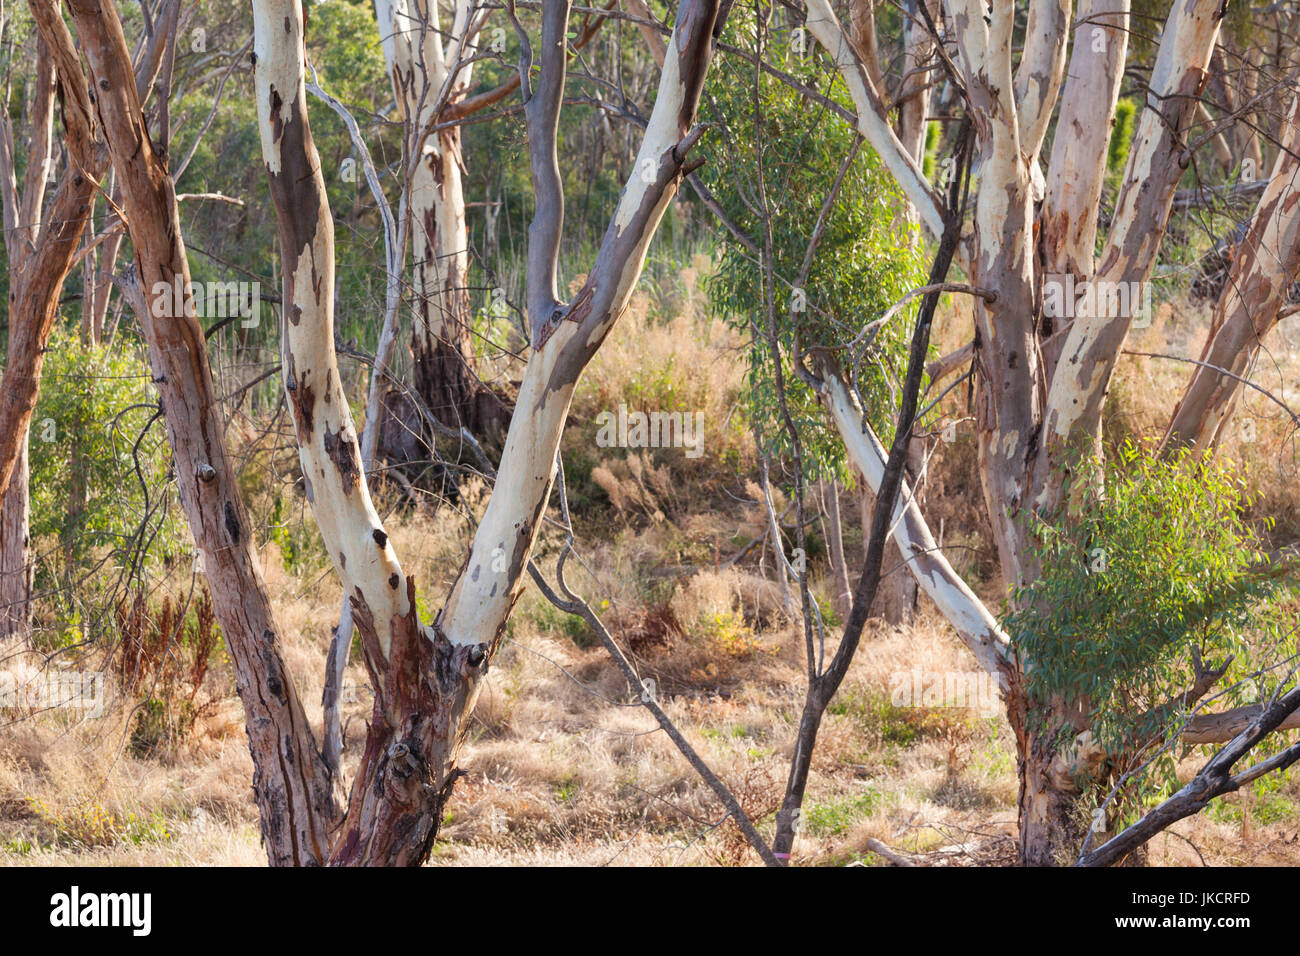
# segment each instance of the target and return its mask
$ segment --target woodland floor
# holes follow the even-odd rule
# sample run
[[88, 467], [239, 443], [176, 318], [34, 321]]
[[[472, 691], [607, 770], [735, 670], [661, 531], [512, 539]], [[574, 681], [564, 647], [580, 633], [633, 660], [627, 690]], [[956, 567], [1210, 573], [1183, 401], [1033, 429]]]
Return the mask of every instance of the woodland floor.
[[[681, 390], [706, 369], [714, 392], [741, 388], [733, 342], [687, 309], [677, 328], [635, 314], [600, 358], [575, 406], [575, 436], [565, 439], [580, 547], [595, 578], [570, 575], [623, 640], [694, 747], [733, 788], [748, 812], [768, 829], [782, 790], [804, 685], [803, 636], [781, 613], [778, 589], [754, 560], [727, 569], [725, 561], [761, 528], [762, 517], [742, 467], [723, 474], [663, 458], [594, 463], [577, 447], [596, 410], [636, 402], [648, 386], [632, 369], [675, 367]], [[708, 790], [639, 706], [593, 636], [548, 607], [530, 582], [476, 709], [459, 780], [433, 856], [435, 864], [713, 865], [757, 862]], [[807, 865], [885, 864], [867, 845], [873, 838], [905, 854], [948, 848], [947, 865], [1004, 864], [1013, 861], [1017, 787], [1013, 739], [1003, 717], [951, 706], [898, 706], [890, 697], [900, 672], [970, 672], [974, 665], [949, 628], [923, 600], [915, 622], [894, 628], [873, 620], [820, 737], [794, 862]], [[15, 721], [0, 729], [0, 865], [263, 865], [242, 716], [226, 663], [218, 658], [195, 699], [206, 706], [185, 738], [150, 754], [132, 744], [132, 700], [120, 700], [101, 718], [74, 724], [50, 716]], [[1160, 865], [1300, 865], [1300, 775], [1265, 790], [1236, 794], [1152, 842], [1151, 862]], [[284, 560], [283, 544], [269, 540], [262, 551], [292, 674], [318, 731], [323, 655], [339, 604], [339, 588], [327, 564]], [[983, 533], [970, 443], [960, 441], [936, 454], [930, 491], [933, 525], [942, 517], [954, 560], [995, 609], [998, 590]], [[395, 546], [421, 589], [449, 581], [459, 563], [467, 527], [449, 508], [389, 518]], [[1111, 429], [1149, 433], [1188, 369], [1126, 358], [1114, 393]], [[1296, 485], [1277, 464], [1282, 430], [1265, 400], [1247, 397], [1247, 414], [1260, 418], [1255, 488], [1280, 525], [1295, 522]], [[1132, 348], [1197, 354], [1195, 336], [1167, 306]], [[364, 733], [370, 702], [363, 669], [352, 663], [345, 715], [350, 771]], [[686, 395], [685, 404], [723, 421], [729, 408]], [[846, 508], [847, 547], [861, 549], [855, 508]], [[1279, 360], [1278, 375], [1296, 381], [1294, 351]], [[743, 439], [722, 448], [743, 463]], [[1193, 752], [1180, 765], [1189, 775], [1201, 757]]]

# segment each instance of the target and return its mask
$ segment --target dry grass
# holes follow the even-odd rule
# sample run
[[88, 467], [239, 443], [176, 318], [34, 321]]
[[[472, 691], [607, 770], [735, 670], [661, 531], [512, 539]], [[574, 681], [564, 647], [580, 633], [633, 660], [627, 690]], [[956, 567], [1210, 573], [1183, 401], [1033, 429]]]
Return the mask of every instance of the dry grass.
[[[781, 593], [755, 551], [733, 566], [727, 560], [764, 532], [757, 490], [745, 480], [754, 453], [743, 426], [733, 427], [744, 371], [731, 333], [701, 312], [695, 272], [688, 272], [672, 296], [670, 321], [655, 320], [648, 298], [638, 297], [574, 399], [575, 428], [565, 442], [583, 561], [569, 579], [598, 608], [693, 746], [733, 788], [746, 808], [768, 832], [787, 772], [804, 686], [802, 636], [782, 612]], [[749, 864], [757, 862], [708, 790], [662, 734], [584, 627], [553, 610], [529, 584], [473, 717], [463, 767], [434, 856], [437, 864], [624, 865]], [[802, 864], [879, 863], [869, 839], [912, 853], [960, 846], [955, 862], [1005, 863], [1010, 859], [1017, 801], [1014, 746], [1005, 720], [958, 707], [902, 707], [890, 699], [901, 672], [970, 672], [974, 665], [947, 625], [925, 606], [912, 624], [894, 629], [874, 620], [820, 736], [794, 860]], [[128, 747], [131, 701], [115, 701], [106, 717], [74, 723], [54, 715], [20, 720], [0, 728], [0, 864], [262, 865], [249, 758], [228, 664], [217, 662], [206, 679], [218, 702], [183, 742], [146, 760]], [[1272, 793], [1234, 796], [1220, 811], [1185, 821], [1152, 843], [1152, 862], [1169, 865], [1300, 863], [1300, 787], [1289, 781]], [[264, 547], [266, 573], [284, 638], [287, 665], [318, 731], [324, 655], [341, 596], [334, 574], [309, 561], [284, 562], [275, 543]], [[996, 605], [998, 588], [973, 469], [973, 444], [965, 438], [937, 450], [926, 499], [956, 563]], [[704, 411], [710, 445], [699, 463], [671, 450], [583, 459], [595, 413], [623, 403]], [[388, 524], [395, 547], [424, 595], [441, 594], [458, 569], [470, 528], [463, 512], [481, 513], [485, 491], [469, 486], [458, 507], [393, 516]], [[1154, 434], [1189, 368], [1178, 363], [1126, 358], [1116, 386], [1112, 430]], [[1266, 509], [1294, 510], [1294, 486], [1277, 463], [1288, 447], [1282, 422], [1251, 397], [1247, 413], [1261, 417], [1254, 445], [1227, 449], [1260, 466], [1250, 473]], [[370, 701], [363, 668], [352, 664], [344, 717], [351, 761], [362, 739]], [[1134, 348], [1196, 350], [1175, 309], [1167, 308]], [[1295, 380], [1295, 350], [1277, 363], [1278, 380]], [[960, 344], [954, 315], [939, 335], [948, 348]], [[540, 548], [544, 569], [556, 542], [547, 537]]]

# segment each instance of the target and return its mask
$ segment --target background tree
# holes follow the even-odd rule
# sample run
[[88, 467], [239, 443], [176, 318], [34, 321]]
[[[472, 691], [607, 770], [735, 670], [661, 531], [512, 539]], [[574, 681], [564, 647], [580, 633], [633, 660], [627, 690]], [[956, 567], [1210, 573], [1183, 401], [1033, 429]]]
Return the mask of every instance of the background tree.
[[[1067, 31], [1042, 27], [1070, 12], [1056, 3], [1031, 4], [1022, 54], [1014, 61], [1015, 10], [1011, 4], [994, 4], [989, 14], [954, 2], [946, 6], [949, 32], [935, 35], [952, 83], [960, 85], [976, 136], [979, 176], [964, 257], [973, 284], [986, 292], [975, 301], [976, 415], [981, 477], [1005, 583], [1021, 598], [1044, 574], [1037, 543], [1041, 526], [1073, 522], [1066, 510], [1072, 498], [1086, 493], [1078, 462], [1099, 448], [1104, 397], [1136, 310], [1112, 305], [1070, 321], [1055, 321], [1043, 308], [1045, 289], [1062, 279], [1047, 270], [1036, 246], [1040, 236], [1060, 242], [1049, 223], [1069, 223], [1068, 242], [1046, 262], [1070, 264], [1082, 280], [1143, 285], [1150, 282], [1177, 185], [1207, 137], [1194, 129], [1196, 106], [1219, 30], [1222, 9], [1191, 2], [1175, 4], [1163, 27], [1109, 230], [1099, 237], [1096, 222], [1097, 185], [1107, 160], [1107, 138], [1096, 135], [1098, 110], [1113, 118], [1124, 62], [1124, 23], [1078, 26], [1066, 71]], [[1096, 798], [1094, 727], [1102, 705], [1086, 696], [1036, 693], [1025, 675], [1037, 666], [1039, 649], [1014, 632], [969, 623], [990, 618], [967, 597], [949, 609], [954, 625], [1002, 687], [1021, 757], [1021, 860], [1046, 865], [1077, 856]], [[887, 127], [885, 101], [828, 3], [809, 3], [806, 25], [837, 65], [855, 101], [859, 129], [888, 165], [934, 235], [931, 189], [910, 154]], [[1256, 263], [1237, 287], [1289, 287], [1295, 275], [1272, 277], [1276, 255], [1268, 267]], [[848, 447], [860, 445], [851, 403], [839, 419]], [[1040, 171], [1039, 154], [1053, 129], [1052, 160], [1045, 178]], [[845, 383], [826, 392], [833, 411], [850, 391]], [[1205, 693], [1199, 673], [1183, 705], [1190, 706]], [[1051, 616], [1051, 605], [1017, 605], [1013, 606]], [[1266, 211], [1280, 235], [1281, 206]], [[1234, 392], [1240, 384], [1229, 372], [1220, 386]], [[1240, 713], [1245, 722], [1264, 711], [1256, 706]], [[1254, 319], [1269, 324], [1269, 300]], [[1068, 120], [1091, 110], [1090, 124]], [[1061, 188], [1043, 191], [1043, 179]], [[1062, 119], [1052, 124], [1059, 99]]]

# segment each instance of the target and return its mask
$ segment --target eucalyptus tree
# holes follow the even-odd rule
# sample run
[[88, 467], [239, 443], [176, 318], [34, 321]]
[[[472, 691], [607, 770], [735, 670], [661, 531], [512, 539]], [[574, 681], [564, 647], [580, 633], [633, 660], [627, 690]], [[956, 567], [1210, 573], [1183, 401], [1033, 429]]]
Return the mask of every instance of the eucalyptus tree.
[[[90, 217], [94, 194], [108, 161], [92, 135], [92, 115], [88, 99], [57, 92], [56, 67], [69, 68], [66, 26], [46, 3], [31, 5], [32, 21], [0, 11], [0, 43], [6, 43], [7, 91], [14, 85], [26, 89], [21, 136], [16, 136], [8, 108], [0, 124], [0, 198], [3, 202], [4, 241], [9, 270], [8, 345], [4, 375], [0, 380], [0, 639], [28, 636], [32, 581], [30, 548], [28, 435], [37, 399], [46, 346], [56, 320], [63, 283], [75, 265], [78, 245]], [[59, 140], [54, 137], [56, 111], [63, 125], [61, 140], [68, 155], [48, 201], [46, 193], [59, 164]], [[34, 55], [35, 67], [29, 83], [22, 82], [19, 66], [23, 49]], [[158, 61], [152, 56], [142, 59], [142, 75]], [[149, 52], [161, 56], [161, 44], [151, 44]], [[14, 38], [19, 28], [26, 27], [28, 36]]]
[[[825, 101], [807, 103], [794, 84], [827, 89], [824, 67], [792, 33], [769, 31], [763, 21], [745, 9], [730, 17], [727, 41], [749, 58], [730, 57], [716, 72], [708, 101], [720, 142], [718, 158], [699, 173], [729, 229], [714, 275], [707, 282], [711, 303], [749, 339], [749, 416], [761, 456], [775, 463], [786, 461], [793, 447], [782, 413], [786, 408], [799, 421], [806, 481], [820, 483], [829, 507], [837, 504], [839, 486], [857, 483], [834, 429], [788, 360], [802, 342], [824, 344], [851, 338], [856, 317], [880, 313], [922, 280], [917, 230], [899, 213], [907, 207], [876, 156], [840, 116], [851, 116], [852, 105], [841, 85], [832, 86]], [[909, 335], [899, 323], [882, 328], [858, 384], [870, 397], [877, 429], [887, 433], [893, 424], [883, 411], [905, 370]], [[908, 619], [916, 594], [915, 581], [903, 573], [889, 576], [874, 609], [892, 624]], [[849, 615], [848, 561], [833, 516], [827, 527], [835, 605], [841, 621]], [[781, 383], [761, 316], [767, 315], [768, 279], [777, 309], [799, 321], [779, 323]], [[861, 493], [864, 544], [868, 538], [873, 495]], [[789, 80], [762, 71], [760, 64], [780, 60]], [[895, 546], [887, 546], [890, 566], [902, 563]]]
[[564, 231], [564, 201], [557, 154], [557, 131], [567, 72], [570, 6], [561, 2], [544, 4], [537, 43], [513, 7], [508, 12], [520, 48], [519, 81], [529, 133], [529, 156], [536, 204], [528, 246], [527, 313], [531, 351], [491, 495], [463, 565], [431, 624], [418, 616], [415, 581], [406, 574], [371, 500], [348, 402], [342, 391], [334, 345], [334, 227], [306, 108], [303, 9], [295, 0], [255, 0], [254, 11], [255, 94], [263, 156], [279, 228], [284, 284], [282, 333], [283, 381], [297, 436], [306, 494], [352, 608], [375, 693], [375, 707], [349, 800], [341, 803], [281, 654], [279, 632], [224, 439], [224, 425], [189, 288], [188, 267], [167, 160], [144, 123], [125, 38], [113, 5], [99, 0], [68, 0], [89, 74], [89, 85], [73, 61], [59, 71], [62, 83], [94, 95], [103, 134], [121, 188], [141, 289], [140, 318], [164, 407], [181, 502], [200, 552], [245, 709], [263, 837], [272, 864], [413, 865], [427, 860], [456, 776], [457, 753], [466, 722], [515, 604], [550, 495], [559, 444], [576, 381], [626, 307], [643, 266], [646, 250], [682, 177], [702, 162], [688, 155], [704, 133], [693, 120], [724, 12], [719, 3], [690, 0], [679, 5], [653, 109], [637, 158], [584, 284], [572, 301], [561, 301], [557, 289], [558, 247]]
[[412, 225], [411, 274], [413, 385], [432, 413], [447, 426], [476, 431], [504, 414], [497, 396], [478, 379], [469, 284], [469, 246], [462, 169], [466, 162], [461, 146], [460, 120], [503, 100], [519, 89], [517, 74], [490, 90], [471, 96], [476, 62], [491, 54], [491, 42], [479, 45], [489, 11], [469, 0], [459, 0], [452, 7], [450, 21], [444, 25], [440, 5], [432, 0], [376, 0], [375, 9], [385, 58], [404, 131], [404, 189], [409, 190], [408, 214]]
[[[1043, 865], [1076, 860], [1094, 834], [1089, 823], [1107, 804], [1110, 781], [1139, 754], [1166, 753], [1179, 734], [1197, 742], [1232, 741], [1197, 777], [1194, 797], [1227, 792], [1255, 773], [1231, 768], [1278, 728], [1300, 724], [1285, 668], [1271, 700], [1203, 713], [1225, 671], [1186, 657], [1194, 628], [1185, 620], [1166, 663], [1185, 662], [1188, 688], [1171, 701], [1132, 702], [1170, 718], [1142, 745], [1103, 739], [1109, 702], [1082, 692], [1072, 680], [1053, 681], [1031, 631], [1061, 609], [1042, 602], [1057, 568], [1044, 566], [1047, 529], [1078, 526], [1078, 508], [1104, 483], [1104, 472], [1086, 465], [1100, 454], [1104, 401], [1141, 301], [1127, 293], [1149, 288], [1177, 187], [1215, 131], [1197, 127], [1197, 110], [1225, 7], [1206, 0], [1175, 0], [1162, 24], [1142, 89], [1145, 98], [1106, 229], [1099, 214], [1111, 128], [1129, 62], [1130, 19], [1127, 4], [1032, 0], [1017, 57], [1015, 4], [948, 0], [939, 11], [916, 7], [933, 40], [933, 67], [959, 90], [974, 149], [971, 211], [953, 260], [970, 278], [958, 289], [973, 302], [974, 417], [980, 479], [1011, 609], [1002, 621], [980, 601], [944, 557], [905, 481], [896, 507], [894, 533], [913, 573], [1002, 692], [1019, 753], [1020, 860]], [[1297, 268], [1300, 191], [1294, 108], [1296, 68], [1284, 59], [1280, 70], [1259, 80], [1273, 95], [1253, 107], [1271, 109], [1281, 134], [1269, 186], [1253, 214], [1216, 308], [1213, 333], [1171, 420], [1166, 448], [1206, 455], [1221, 433], [1264, 336], [1286, 311]], [[915, 156], [890, 125], [890, 101], [829, 2], [808, 2], [802, 26], [814, 37], [854, 100], [854, 122], [934, 240], [943, 235], [947, 207]], [[849, 456], [874, 484], [886, 477], [886, 456], [842, 348], [818, 352], [806, 341], [797, 356], [838, 430]], [[1149, 822], [1112, 835], [1106, 855], [1084, 855], [1086, 862], [1113, 862], [1151, 834]], [[1085, 284], [1110, 291], [1097, 309], [1056, 309], [1065, 290]], [[1253, 563], [1236, 563], [1224, 589], [1247, 589], [1260, 578]], [[1297, 759], [1293, 746], [1255, 765], [1269, 771]], [[1177, 809], [1194, 813], [1196, 799], [1186, 798]]]

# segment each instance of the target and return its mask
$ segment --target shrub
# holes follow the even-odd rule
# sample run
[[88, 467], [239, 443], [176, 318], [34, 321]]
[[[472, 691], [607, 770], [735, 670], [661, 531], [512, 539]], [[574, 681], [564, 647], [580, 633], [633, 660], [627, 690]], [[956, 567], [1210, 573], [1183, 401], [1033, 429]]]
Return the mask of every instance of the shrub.
[[170, 459], [150, 370], [139, 350], [120, 340], [110, 348], [85, 344], [73, 335], [57, 330], [51, 339], [31, 431], [31, 539], [58, 539], [59, 549], [39, 549], [38, 590], [51, 590], [60, 578], [107, 552], [117, 566], [166, 558], [181, 549], [188, 535], [168, 501]]
[[1069, 514], [1039, 526], [1037, 551], [1042, 569], [1040, 580], [1015, 592], [1015, 609], [1004, 616], [1004, 623], [1028, 669], [1029, 692], [1040, 700], [1057, 694], [1068, 700], [1085, 702], [1094, 736], [1109, 748], [1127, 748], [1171, 730], [1180, 717], [1179, 708], [1161, 706], [1187, 689], [1193, 652], [1212, 664], [1234, 657], [1234, 673], [1250, 674], [1262, 654], [1288, 640], [1269, 630], [1280, 611], [1272, 602], [1286, 568], [1260, 563], [1254, 532], [1241, 515], [1249, 503], [1231, 463], [1220, 458], [1162, 460], [1129, 441], [1107, 465], [1085, 460], [1075, 473], [1077, 500]]
[[217, 653], [221, 639], [210, 596], [202, 590], [188, 603], [167, 597], [153, 605], [142, 595], [117, 607], [117, 623], [121, 639], [115, 661], [124, 690], [139, 699], [131, 733], [132, 749], [144, 757], [187, 737], [197, 719], [215, 703], [214, 699], [198, 702], [210, 664]]

